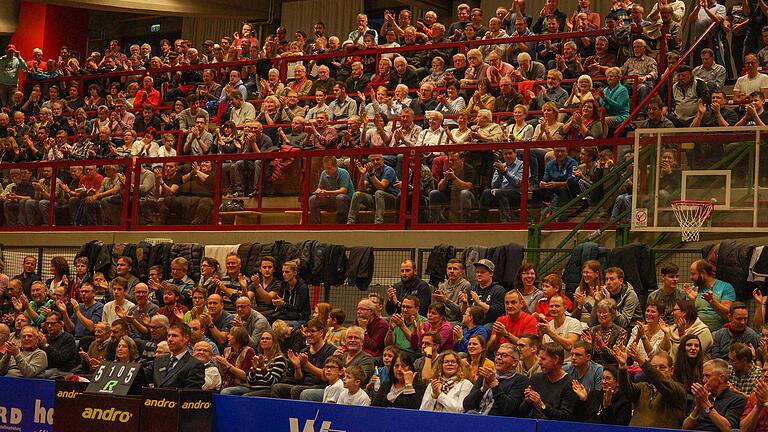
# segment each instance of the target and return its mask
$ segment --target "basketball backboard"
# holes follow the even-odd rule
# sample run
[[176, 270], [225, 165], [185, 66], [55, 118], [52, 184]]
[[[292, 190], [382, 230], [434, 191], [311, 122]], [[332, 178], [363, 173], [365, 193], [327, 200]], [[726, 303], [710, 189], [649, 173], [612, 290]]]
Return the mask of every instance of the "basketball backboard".
[[672, 210], [671, 201], [676, 200], [714, 201], [714, 210], [702, 227], [702, 232], [768, 232], [768, 149], [768, 127], [724, 128], [642, 129], [635, 131], [631, 224], [633, 231], [668, 232], [680, 232], [680, 226]]

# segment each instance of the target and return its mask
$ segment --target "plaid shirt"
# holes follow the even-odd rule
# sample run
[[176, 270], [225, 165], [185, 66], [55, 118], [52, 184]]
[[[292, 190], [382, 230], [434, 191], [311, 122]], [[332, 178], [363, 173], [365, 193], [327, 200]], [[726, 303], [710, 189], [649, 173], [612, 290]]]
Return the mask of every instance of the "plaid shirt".
[[734, 388], [747, 395], [751, 394], [755, 381], [762, 375], [762, 369], [758, 367], [753, 363], [751, 368], [749, 371], [742, 375], [737, 374], [733, 367], [729, 365], [730, 375], [730, 382]]

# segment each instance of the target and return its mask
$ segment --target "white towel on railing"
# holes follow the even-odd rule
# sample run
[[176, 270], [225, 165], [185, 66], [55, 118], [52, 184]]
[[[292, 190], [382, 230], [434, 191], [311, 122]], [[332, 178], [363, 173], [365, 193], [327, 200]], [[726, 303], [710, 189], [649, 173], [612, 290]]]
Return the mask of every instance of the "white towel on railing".
[[231, 251], [236, 253], [240, 245], [236, 244], [234, 245], [205, 245], [205, 256], [208, 257], [214, 258], [219, 262], [222, 272], [225, 268], [225, 263], [226, 257]]

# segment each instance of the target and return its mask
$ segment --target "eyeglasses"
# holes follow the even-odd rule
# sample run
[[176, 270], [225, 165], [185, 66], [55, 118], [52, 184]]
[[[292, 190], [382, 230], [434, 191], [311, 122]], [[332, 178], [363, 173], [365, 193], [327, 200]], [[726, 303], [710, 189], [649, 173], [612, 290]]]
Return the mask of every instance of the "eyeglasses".
[[331, 365], [333, 364], [329, 365], [325, 365], [324, 368], [327, 369], [340, 369], [339, 366], [335, 365]]
[[505, 358], [516, 358], [515, 355], [506, 353], [498, 352], [497, 351], [496, 357], [504, 359]]

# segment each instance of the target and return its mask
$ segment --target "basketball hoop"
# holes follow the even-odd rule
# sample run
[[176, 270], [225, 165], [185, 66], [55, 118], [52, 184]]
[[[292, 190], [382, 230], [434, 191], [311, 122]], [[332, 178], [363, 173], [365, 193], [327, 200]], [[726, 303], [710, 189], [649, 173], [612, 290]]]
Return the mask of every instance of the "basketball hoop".
[[716, 202], [712, 201], [684, 200], [671, 201], [671, 205], [676, 218], [680, 224], [682, 236], [682, 241], [687, 242], [698, 241], [701, 228], [705, 220], [710, 216]]

